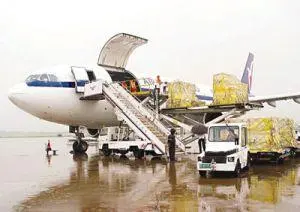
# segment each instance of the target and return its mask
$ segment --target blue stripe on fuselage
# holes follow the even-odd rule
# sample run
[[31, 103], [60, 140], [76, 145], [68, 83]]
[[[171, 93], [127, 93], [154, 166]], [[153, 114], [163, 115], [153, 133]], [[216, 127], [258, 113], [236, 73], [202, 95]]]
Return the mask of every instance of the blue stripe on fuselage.
[[[58, 87], [71, 88], [75, 88], [75, 82], [70, 82], [64, 81], [66, 82], [50, 81], [41, 81], [38, 80], [34, 81], [26, 82], [27, 85], [31, 87]], [[84, 86], [87, 82], [88, 81], [77, 81], [77, 86]]]
[[214, 98], [210, 96], [200, 95], [196, 95], [199, 100], [210, 101], [214, 100], [212, 99]]
[[[75, 88], [75, 82], [70, 82], [64, 81], [66, 82], [50, 81], [39, 81], [38, 80], [34, 81], [26, 82], [27, 85], [33, 87], [58, 87], [71, 88]], [[200, 100], [208, 101], [212, 101], [214, 97], [202, 95], [196, 95], [196, 97]], [[83, 86], [88, 82], [86, 81], [77, 81], [77, 85], [79, 86]], [[143, 88], [140, 90], [145, 91], [149, 91], [153, 89], [151, 89]]]

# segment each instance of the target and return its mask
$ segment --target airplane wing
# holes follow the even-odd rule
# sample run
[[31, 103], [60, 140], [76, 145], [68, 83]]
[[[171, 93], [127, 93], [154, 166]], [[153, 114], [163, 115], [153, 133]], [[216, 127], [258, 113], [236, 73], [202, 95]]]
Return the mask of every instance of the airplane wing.
[[276, 101], [288, 100], [292, 99], [295, 102], [299, 104], [300, 104], [300, 93], [292, 93], [290, 94], [275, 95], [269, 96], [259, 96], [249, 97], [249, 102], [252, 103], [256, 103], [261, 104], [266, 103], [273, 107], [276, 107]]

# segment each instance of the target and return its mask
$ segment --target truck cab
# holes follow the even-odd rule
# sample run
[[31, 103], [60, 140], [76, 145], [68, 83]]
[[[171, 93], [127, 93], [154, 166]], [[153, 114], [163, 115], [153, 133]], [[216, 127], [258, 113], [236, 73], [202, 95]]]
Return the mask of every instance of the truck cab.
[[206, 150], [198, 156], [197, 168], [201, 176], [205, 176], [207, 171], [218, 172], [218, 171], [229, 172], [233, 172], [237, 176], [239, 175], [241, 170], [250, 166], [250, 158], [249, 151], [247, 145], [247, 129], [244, 123], [222, 123], [218, 124], [213, 124], [209, 126], [208, 131], [206, 146]]

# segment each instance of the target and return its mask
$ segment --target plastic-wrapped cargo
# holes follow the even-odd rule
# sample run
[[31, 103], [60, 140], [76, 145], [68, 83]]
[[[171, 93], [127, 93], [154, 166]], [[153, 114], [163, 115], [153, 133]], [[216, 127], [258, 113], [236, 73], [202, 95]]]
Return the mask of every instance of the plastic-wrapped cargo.
[[169, 108], [189, 107], [193, 107], [205, 105], [205, 103], [201, 101], [198, 100], [196, 96], [196, 86], [193, 84], [181, 81], [176, 81], [168, 83], [167, 88], [168, 97], [167, 106]]
[[248, 103], [248, 85], [244, 83], [241, 83], [235, 76], [223, 73], [221, 73], [213, 76], [213, 104], [216, 105], [238, 104], [243, 103]]
[[294, 122], [292, 119], [284, 118], [271, 117], [269, 118], [250, 118], [241, 120], [235, 119], [230, 122], [243, 122], [247, 123], [248, 133], [248, 145], [250, 153], [265, 152], [283, 152], [284, 148], [289, 147], [296, 147], [297, 145], [295, 138], [294, 126]]

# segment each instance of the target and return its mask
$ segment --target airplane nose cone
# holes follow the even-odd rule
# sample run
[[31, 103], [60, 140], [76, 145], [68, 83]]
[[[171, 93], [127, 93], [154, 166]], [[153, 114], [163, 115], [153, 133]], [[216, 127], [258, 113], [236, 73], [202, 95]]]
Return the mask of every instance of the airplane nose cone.
[[20, 99], [20, 98], [24, 93], [25, 84], [23, 83], [19, 84], [18, 84], [14, 86], [9, 90], [8, 95], [9, 100], [16, 105], [18, 105], [18, 103]]

